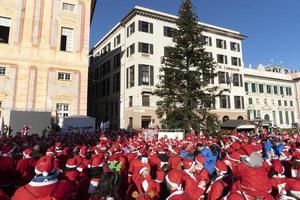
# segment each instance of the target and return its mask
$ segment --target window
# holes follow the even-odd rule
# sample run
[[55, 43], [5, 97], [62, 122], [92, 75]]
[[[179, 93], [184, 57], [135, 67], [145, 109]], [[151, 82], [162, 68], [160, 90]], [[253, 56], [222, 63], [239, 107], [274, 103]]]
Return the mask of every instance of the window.
[[267, 105], [267, 99], [265, 97], [264, 102], [264, 104]]
[[4, 43], [8, 44], [9, 42], [9, 36], [11, 23], [11, 19], [9, 18], [4, 17], [0, 17], [0, 43]]
[[62, 27], [61, 30], [61, 37], [60, 50], [63, 51], [69, 51], [69, 52], [73, 50], [73, 29], [69, 28]]
[[292, 96], [292, 91], [291, 87], [286, 87], [286, 95], [288, 96]]
[[129, 123], [128, 128], [132, 128], [133, 124], [133, 117], [129, 117]]
[[0, 75], [5, 75], [6, 73], [6, 67], [0, 67]]
[[118, 46], [120, 44], [121, 40], [121, 35], [120, 34], [114, 38], [114, 47]]
[[150, 96], [148, 95], [143, 95], [142, 98], [142, 106], [145, 107], [149, 107], [150, 105]]
[[220, 71], [218, 73], [219, 83], [222, 84], [222, 83], [225, 84], [225, 83], [228, 84], [230, 83], [229, 73], [228, 72], [224, 72]]
[[211, 37], [202, 35], [201, 37], [203, 45], [210, 46], [212, 46], [212, 38]]
[[253, 105], [253, 99], [252, 98], [248, 98], [248, 101], [249, 105]]
[[281, 100], [278, 100], [278, 106], [279, 106], [283, 105], [281, 104]]
[[131, 36], [135, 31], [135, 23], [134, 22], [128, 26], [127, 29], [127, 37]]
[[154, 79], [153, 75], [154, 71], [153, 70], [153, 66], [147, 65], [139, 65], [139, 85], [154, 85]]
[[114, 58], [114, 69], [120, 68], [121, 62], [120, 53], [119, 53], [115, 55]]
[[240, 52], [240, 44], [239, 43], [231, 42], [230, 45], [232, 51], [235, 51]]
[[135, 82], [134, 69], [134, 65], [128, 68], [127, 69], [127, 88], [134, 87]]
[[295, 123], [295, 120], [294, 111], [291, 111], [291, 122], [294, 123]]
[[63, 2], [63, 6], [62, 9], [66, 11], [74, 11], [75, 5], [74, 4], [64, 3]]
[[293, 107], [293, 101], [290, 101], [290, 106]]
[[234, 66], [241, 66], [241, 59], [236, 57], [231, 57], [231, 64]]
[[113, 78], [113, 92], [119, 92], [120, 90], [120, 73], [118, 73], [114, 75]]
[[134, 43], [128, 47], [127, 48], [127, 57], [128, 57], [135, 53], [135, 44]]
[[259, 84], [259, 93], [264, 93], [264, 85], [263, 84]]
[[110, 72], [110, 68], [111, 64], [110, 60], [107, 60], [107, 61], [103, 63], [100, 67], [100, 75], [101, 77], [104, 76]]
[[275, 103], [274, 99], [271, 99], [272, 105], [275, 105]]
[[256, 104], [259, 104], [260, 103], [259, 98], [256, 98]]
[[129, 107], [132, 107], [133, 105], [133, 96], [129, 96]]
[[221, 95], [220, 98], [220, 108], [231, 108], [230, 97], [229, 95]]
[[58, 103], [57, 105], [56, 103], [56, 108], [57, 114], [59, 118], [64, 118], [69, 116], [69, 104], [64, 104]]
[[286, 121], [285, 119], [287, 126], [289, 123], [289, 118], [288, 111], [285, 111], [285, 113]]
[[216, 44], [217, 48], [219, 48], [226, 49], [226, 41], [225, 40], [217, 39], [216, 40]]
[[171, 47], [164, 47], [164, 56], [166, 57], [170, 57], [171, 53]]
[[70, 80], [71, 78], [71, 74], [70, 73], [58, 72], [58, 80]]
[[287, 100], [284, 100], [284, 106], [287, 106]]
[[255, 83], [251, 83], [251, 88], [253, 93], [256, 93], [256, 84]]
[[280, 86], [280, 94], [283, 95], [284, 95], [284, 90], [283, 86]]
[[153, 23], [151, 23], [139, 20], [138, 23], [139, 27], [138, 29], [140, 32], [153, 33]]
[[165, 26], [163, 28], [164, 30], [163, 35], [166, 37], [172, 37], [173, 32], [174, 28], [169, 27]]
[[278, 86], [274, 86], [273, 88], [274, 90], [274, 94], [276, 94], [277, 96], [278, 92]]
[[110, 93], [110, 78], [107, 78], [103, 80], [100, 82], [100, 97], [108, 96]]
[[270, 94], [271, 94], [271, 86], [269, 85], [266, 86], [267, 90], [267, 93]]
[[138, 45], [138, 52], [140, 53], [153, 54], [153, 44], [151, 44], [139, 42]]
[[242, 88], [243, 84], [242, 75], [240, 74], [238, 74], [234, 73], [233, 76], [233, 86], [241, 86]]
[[279, 118], [280, 124], [283, 124], [283, 118], [282, 111], [279, 111]]
[[217, 54], [217, 62], [223, 64], [227, 64], [227, 56], [219, 54]]
[[241, 96], [234, 96], [234, 99], [235, 109], [244, 109], [244, 98]]
[[105, 47], [101, 49], [101, 54], [102, 56], [111, 51], [111, 43], [109, 42]]
[[273, 110], [272, 112], [273, 114], [273, 123], [276, 124], [276, 111]]
[[249, 91], [248, 84], [246, 81], [245, 86], [245, 92], [248, 92]]

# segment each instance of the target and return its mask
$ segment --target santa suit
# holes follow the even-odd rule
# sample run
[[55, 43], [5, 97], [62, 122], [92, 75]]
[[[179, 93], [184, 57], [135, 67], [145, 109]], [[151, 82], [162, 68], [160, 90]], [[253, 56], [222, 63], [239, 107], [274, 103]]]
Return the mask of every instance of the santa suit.
[[277, 189], [278, 193], [278, 194], [282, 194], [281, 193], [286, 184], [287, 178], [283, 175], [274, 175], [271, 179], [272, 186]]
[[57, 200], [60, 200], [71, 199], [71, 195], [73, 194], [73, 189], [69, 182], [65, 180], [59, 181], [56, 179], [51, 180], [42, 182], [37, 182], [33, 180], [24, 186], [20, 187], [15, 193], [11, 199], [12, 200], [29, 200], [40, 199], [49, 197], [53, 197]]
[[[207, 191], [208, 195], [208, 199], [212, 200], [219, 199], [227, 195], [227, 193], [229, 190], [229, 188], [231, 188], [232, 182], [231, 177], [229, 176], [219, 176], [214, 182], [213, 181]], [[226, 187], [228, 190], [228, 191], [225, 191]]]
[[36, 160], [32, 158], [28, 157], [30, 158], [24, 158], [18, 161], [16, 168], [16, 170], [19, 176], [17, 180], [16, 180], [20, 186], [28, 183], [35, 175], [34, 169], [35, 169]]
[[188, 194], [181, 190], [175, 190], [175, 192], [174, 190], [166, 200], [191, 200], [190, 196]]
[[181, 159], [179, 155], [173, 155], [175, 156], [171, 156], [168, 161], [169, 166], [173, 169], [178, 169], [180, 167]]
[[137, 187], [139, 195], [137, 198], [138, 200], [151, 199], [158, 199], [157, 185], [155, 181], [151, 179], [150, 175], [145, 176], [147, 177], [139, 176], [139, 175], [135, 173], [133, 176], [133, 180], [135, 184]]
[[15, 178], [16, 173], [15, 168], [15, 163], [13, 159], [7, 156], [0, 156], [0, 189], [4, 190], [7, 194], [7, 192], [9, 193], [13, 192], [8, 189], [13, 185]]
[[138, 156], [137, 150], [136, 152], [132, 152], [127, 154], [127, 158], [129, 163]]
[[263, 166], [259, 167], [256, 168], [247, 166], [245, 163], [241, 162], [233, 169], [233, 175], [239, 179], [240, 185], [240, 190], [245, 192], [247, 194], [254, 197], [259, 196], [264, 196], [262, 197], [268, 196], [272, 189], [272, 186], [267, 172]]
[[204, 194], [205, 188], [200, 186], [198, 187], [197, 181], [196, 178], [193, 173], [189, 172], [186, 170], [185, 169], [182, 173], [183, 184], [184, 190], [192, 199], [197, 199]]

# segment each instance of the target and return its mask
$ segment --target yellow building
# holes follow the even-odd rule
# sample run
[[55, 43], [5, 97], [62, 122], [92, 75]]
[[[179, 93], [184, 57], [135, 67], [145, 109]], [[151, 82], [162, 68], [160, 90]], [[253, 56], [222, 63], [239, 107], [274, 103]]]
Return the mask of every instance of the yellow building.
[[0, 107], [5, 121], [5, 115], [6, 111], [33, 111], [50, 112], [54, 119], [57, 123], [58, 118], [70, 115], [86, 115], [87, 109], [87, 93], [88, 61], [90, 24], [95, 6], [97, 0], [0, 0]]

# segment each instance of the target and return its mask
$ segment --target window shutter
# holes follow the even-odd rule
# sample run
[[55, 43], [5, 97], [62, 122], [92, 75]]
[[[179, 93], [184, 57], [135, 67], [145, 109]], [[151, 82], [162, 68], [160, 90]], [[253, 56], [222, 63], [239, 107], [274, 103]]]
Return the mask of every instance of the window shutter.
[[138, 85], [142, 85], [142, 74], [143, 76], [142, 71], [143, 65], [138, 65], [138, 75], [139, 73], [138, 81]]
[[229, 74], [230, 73], [226, 72], [226, 83], [229, 84], [230, 84], [230, 79]]
[[167, 36], [167, 29], [166, 31], [167, 27], [165, 25], [163, 28], [163, 32], [164, 36]]
[[141, 31], [142, 31], [142, 21], [139, 20], [138, 23], [138, 30]]
[[127, 89], [129, 86], [129, 69], [131, 68], [127, 68], [126, 73], [127, 73], [126, 76], [127, 81], [126, 84]]
[[153, 44], [149, 44], [150, 48], [150, 54], [153, 54]]
[[245, 109], [244, 102], [244, 97], [242, 95], [241, 99], [242, 103], [242, 109]]
[[154, 67], [152, 66], [150, 66], [150, 85], [154, 86], [152, 85], [154, 85]]
[[130, 48], [128, 46], [127, 51], [126, 53], [128, 58], [129, 55], [129, 50]]
[[240, 44], [238, 43], [237, 42], [238, 52], [240, 52]]
[[227, 56], [223, 56], [225, 57], [225, 64], [228, 64], [227, 60]]
[[212, 46], [212, 39], [213, 38], [209, 37], [209, 46]]
[[142, 51], [142, 43], [140, 41], [138, 44], [138, 52], [141, 53]]
[[[226, 49], [226, 41], [224, 39], [224, 49]], [[226, 64], [227, 64], [227, 63], [226, 62]]]
[[153, 23], [149, 23], [150, 29], [150, 33], [153, 33]]
[[231, 108], [230, 96], [229, 95], [225, 96], [227, 97], [227, 108]]
[[240, 76], [240, 86], [243, 87], [243, 78], [241, 73]]
[[127, 27], [127, 37], [129, 37], [129, 27]]

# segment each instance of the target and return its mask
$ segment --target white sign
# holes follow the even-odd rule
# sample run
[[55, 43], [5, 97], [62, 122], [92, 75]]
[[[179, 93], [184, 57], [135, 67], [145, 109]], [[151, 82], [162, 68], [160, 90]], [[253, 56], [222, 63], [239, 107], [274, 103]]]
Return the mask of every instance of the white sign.
[[169, 138], [176, 139], [176, 138], [180, 140], [183, 139], [184, 139], [184, 132], [158, 132], [158, 139], [166, 137]]

